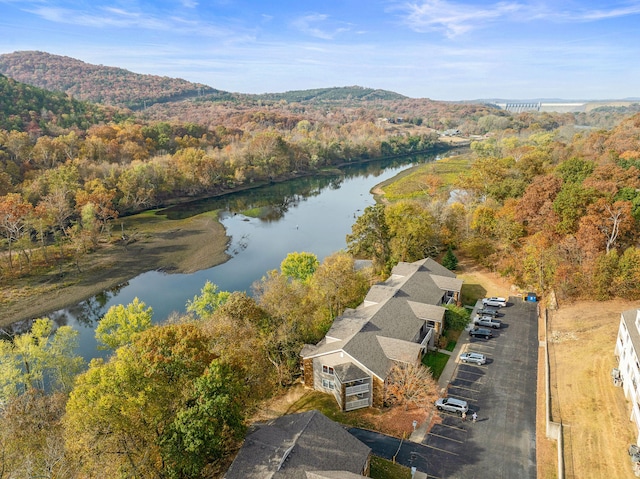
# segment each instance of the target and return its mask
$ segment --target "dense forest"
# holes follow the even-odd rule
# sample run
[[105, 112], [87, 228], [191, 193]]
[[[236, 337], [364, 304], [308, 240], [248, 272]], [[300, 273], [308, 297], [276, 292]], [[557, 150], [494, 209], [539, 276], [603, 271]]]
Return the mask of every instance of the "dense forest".
[[170, 101], [206, 95], [227, 97], [229, 94], [204, 85], [173, 78], [138, 74], [119, 68], [88, 64], [73, 58], [35, 51], [22, 51], [0, 55], [0, 73], [21, 82], [52, 91], [64, 93], [79, 100], [108, 105], [131, 108], [140, 108], [147, 104]]
[[[95, 337], [110, 355], [86, 365], [74, 352], [79, 333], [42, 317], [28, 333], [0, 340], [0, 477], [154, 477], [158, 478], [221, 477], [242, 438], [251, 412], [277, 391], [290, 386], [300, 374], [298, 356], [303, 344], [317, 342], [344, 308], [358, 305], [372, 282], [384, 277], [396, 262], [463, 253], [489, 266], [521, 287], [561, 298], [640, 298], [640, 115], [636, 108], [595, 110], [588, 113], [508, 113], [489, 105], [437, 102], [368, 94], [340, 99], [345, 92], [316, 91], [309, 95], [234, 98], [221, 101], [202, 98], [168, 104], [157, 103], [139, 112], [96, 106], [0, 77], [3, 86], [0, 137], [0, 233], [3, 247], [0, 262], [0, 283], [8, 289], [18, 277], [38, 281], [40, 274], [121, 240], [110, 232], [114, 218], [184, 199], [211, 195], [360, 161], [433, 149], [439, 145], [438, 129], [456, 128], [473, 140], [470, 151], [450, 173], [438, 170], [454, 163], [424, 165], [385, 188], [386, 202], [366, 209], [347, 238], [349, 252], [332, 255], [321, 264], [311, 254], [293, 253], [254, 285], [254, 295], [220, 291], [210, 282], [186, 305], [187, 313], [156, 326], [151, 323], [152, 311], [139, 301], [112, 307], [100, 320]], [[373, 269], [355, 270], [354, 257], [373, 259]], [[156, 98], [172, 96], [170, 87]]]
[[[398, 260], [413, 261], [427, 254], [435, 255], [449, 248], [459, 251], [507, 277], [522, 289], [533, 289], [544, 294], [552, 293], [559, 299], [609, 299], [613, 297], [640, 298], [640, 158], [640, 115], [635, 114], [610, 131], [601, 130], [577, 133], [569, 140], [563, 140], [555, 130], [530, 132], [524, 135], [501, 134], [471, 145], [473, 154], [455, 176], [446, 180], [432, 172], [433, 165], [428, 165], [385, 189], [392, 204], [370, 207], [354, 226], [350, 249], [355, 255], [375, 258], [379, 270], [387, 270]], [[398, 217], [415, 219], [399, 222]]]

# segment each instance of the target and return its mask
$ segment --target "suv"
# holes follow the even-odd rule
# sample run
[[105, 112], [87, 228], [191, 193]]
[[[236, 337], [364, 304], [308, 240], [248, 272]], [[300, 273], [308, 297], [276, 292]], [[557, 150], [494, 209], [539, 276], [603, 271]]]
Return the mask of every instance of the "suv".
[[502, 324], [501, 320], [494, 318], [490, 316], [476, 316], [473, 322], [477, 325], [497, 329], [501, 328]]
[[482, 300], [483, 306], [500, 307], [506, 307], [507, 305], [507, 301], [505, 298], [499, 297], [491, 297], [487, 298], [483, 298]]
[[447, 411], [456, 413], [460, 415], [468, 411], [468, 405], [466, 401], [454, 398], [449, 397], [447, 398], [439, 398], [435, 403], [436, 408], [440, 411], [444, 410]]
[[491, 330], [485, 328], [475, 327], [469, 331], [469, 335], [473, 337], [480, 337], [486, 339], [493, 337]]
[[486, 356], [480, 353], [474, 352], [465, 352], [460, 355], [459, 358], [463, 363], [472, 362], [478, 365], [482, 365], [486, 363]]

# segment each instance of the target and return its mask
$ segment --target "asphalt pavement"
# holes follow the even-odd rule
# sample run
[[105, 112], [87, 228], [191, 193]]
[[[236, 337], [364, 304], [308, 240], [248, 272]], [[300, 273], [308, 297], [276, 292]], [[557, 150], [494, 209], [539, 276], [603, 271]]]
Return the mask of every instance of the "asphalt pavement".
[[[501, 308], [503, 327], [494, 331], [495, 337], [488, 340], [471, 338], [463, 331], [452, 353], [441, 351], [451, 355], [438, 381], [441, 394], [457, 397], [469, 403], [470, 411], [466, 422], [454, 414], [433, 411], [442, 418], [429, 429], [433, 418], [429, 417], [424, 424], [419, 424], [408, 440], [403, 441], [389, 436], [356, 428], [349, 428], [350, 432], [372, 448], [373, 454], [409, 467], [414, 467], [421, 473], [413, 477], [444, 478], [515, 478], [536, 479], [535, 446], [535, 402], [537, 374], [537, 304], [523, 302], [521, 298], [511, 297], [507, 308]], [[457, 360], [460, 352], [473, 350], [485, 354], [489, 361], [484, 365], [461, 364]], [[473, 423], [470, 416], [474, 410], [478, 413], [478, 421]]]

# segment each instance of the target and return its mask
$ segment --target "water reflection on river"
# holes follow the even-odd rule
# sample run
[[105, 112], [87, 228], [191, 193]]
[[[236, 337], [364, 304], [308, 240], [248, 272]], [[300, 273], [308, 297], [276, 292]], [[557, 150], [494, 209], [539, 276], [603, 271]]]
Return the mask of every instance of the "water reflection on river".
[[208, 279], [222, 290], [251, 292], [251, 285], [268, 271], [277, 268], [288, 252], [305, 251], [315, 253], [321, 261], [327, 256], [346, 247], [346, 237], [356, 219], [366, 207], [375, 203], [370, 191], [372, 187], [416, 163], [434, 160], [434, 155], [423, 156], [376, 162], [343, 170], [337, 175], [298, 179], [261, 188], [191, 203], [170, 209], [167, 213], [172, 218], [179, 218], [217, 209], [222, 211], [220, 218], [231, 240], [228, 250], [231, 259], [223, 264], [191, 274], [170, 274], [154, 271], [146, 272], [115, 288], [104, 292], [78, 304], [49, 315], [59, 325], [70, 325], [78, 329], [80, 334], [80, 354], [87, 359], [103, 355], [96, 347], [93, 327], [112, 304], [127, 304], [137, 297], [153, 308], [155, 322], [164, 320], [173, 312], [184, 312], [186, 302], [197, 294]]

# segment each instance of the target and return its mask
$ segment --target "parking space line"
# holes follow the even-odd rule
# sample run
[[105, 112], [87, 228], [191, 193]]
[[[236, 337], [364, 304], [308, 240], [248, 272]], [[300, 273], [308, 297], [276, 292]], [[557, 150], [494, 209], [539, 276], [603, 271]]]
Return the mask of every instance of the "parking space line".
[[428, 447], [428, 448], [443, 452], [451, 455], [458, 456], [459, 456], [459, 454], [454, 452], [447, 451], [447, 450], [432, 446], [431, 446], [427, 444], [423, 444], [424, 447]]
[[[467, 429], [462, 428], [457, 426], [450, 425], [445, 423], [440, 423], [439, 426], [444, 427], [455, 430], [467, 432]], [[431, 434], [430, 432], [429, 434]]]
[[[483, 373], [479, 373], [471, 371], [464, 371], [465, 374], [473, 377], [480, 378], [484, 377], [486, 375]], [[457, 379], [458, 377], [458, 375], [457, 374], [455, 378], [452, 379]]]
[[444, 436], [432, 433], [429, 433], [428, 436], [431, 436], [443, 439], [461, 444], [465, 441], [462, 441], [454, 439]]
[[[477, 393], [481, 392], [480, 391], [480, 389], [476, 389], [469, 387], [465, 387], [460, 385], [450, 384], [450, 387], [454, 387], [464, 391], [469, 391]], [[459, 378], [456, 380], [460, 380]]]

